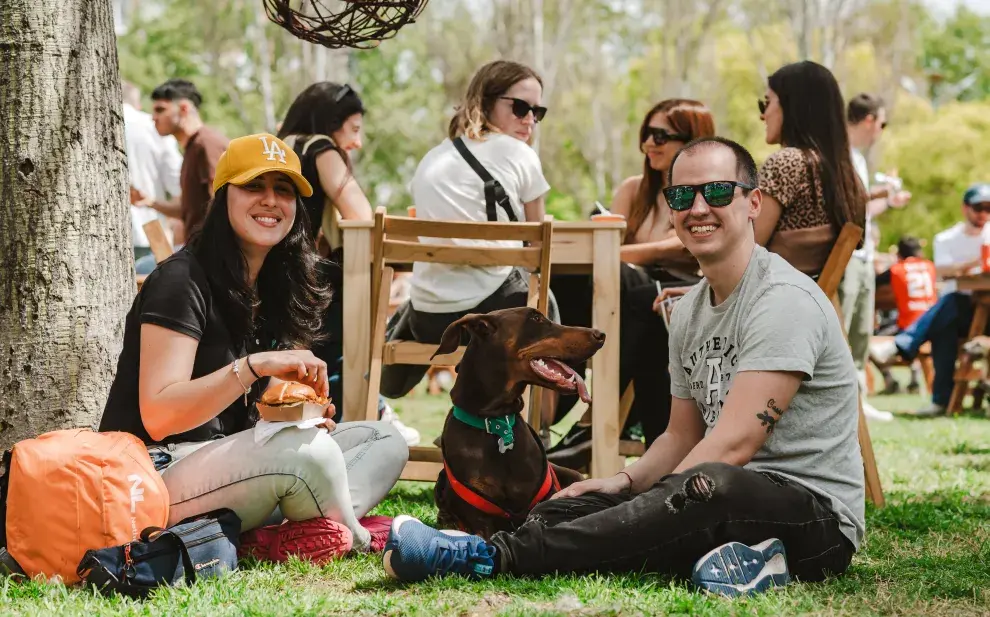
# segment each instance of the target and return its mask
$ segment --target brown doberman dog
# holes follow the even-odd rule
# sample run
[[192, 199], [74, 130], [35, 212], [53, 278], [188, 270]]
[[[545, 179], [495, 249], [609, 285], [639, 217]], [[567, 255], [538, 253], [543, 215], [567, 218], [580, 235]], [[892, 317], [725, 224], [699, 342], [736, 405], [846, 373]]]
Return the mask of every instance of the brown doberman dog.
[[450, 394], [453, 406], [447, 417], [440, 440], [446, 467], [437, 480], [434, 497], [439, 510], [438, 527], [458, 529], [488, 538], [496, 531], [516, 529], [535, 504], [550, 497], [554, 492], [583, 478], [578, 472], [548, 464], [542, 442], [520, 414], [523, 408], [522, 395], [527, 383], [577, 395], [586, 402], [591, 402], [585, 382], [566, 362], [584, 362], [603, 346], [606, 335], [598, 330], [554, 324], [537, 310], [523, 307], [465, 316], [446, 328], [436, 355], [451, 353], [458, 347], [465, 332], [471, 335]]

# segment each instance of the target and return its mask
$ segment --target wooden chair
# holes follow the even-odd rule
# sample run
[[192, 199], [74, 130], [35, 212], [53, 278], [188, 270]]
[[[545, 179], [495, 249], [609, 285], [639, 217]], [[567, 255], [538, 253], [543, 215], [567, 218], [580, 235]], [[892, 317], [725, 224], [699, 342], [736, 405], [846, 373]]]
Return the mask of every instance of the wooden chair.
[[[460, 222], [424, 220], [386, 215], [384, 208], [380, 207], [375, 212], [372, 267], [372, 325], [371, 358], [365, 414], [368, 420], [377, 420], [382, 367], [389, 364], [456, 365], [464, 353], [464, 345], [453, 353], [430, 359], [439, 345], [396, 340], [385, 342], [386, 316], [393, 273], [390, 263], [425, 262], [477, 266], [514, 266], [531, 270], [528, 304], [546, 314], [549, 300], [550, 260], [552, 225], [549, 216], [541, 223]], [[407, 480], [435, 481], [442, 466], [441, 451], [433, 446], [410, 447], [410, 457], [401, 477]], [[540, 244], [518, 248], [457, 246], [428, 242], [430, 238], [521, 241]], [[542, 388], [528, 388], [524, 396], [523, 417], [539, 431]]]
[[[863, 233], [863, 229], [852, 223], [846, 223], [842, 229], [819, 277], [818, 284], [826, 296], [830, 298], [839, 318], [840, 325], [843, 321], [841, 308], [838, 298], [838, 289], [848, 263]], [[883, 507], [885, 503], [867, 422], [862, 407], [862, 398], [858, 395], [859, 413], [859, 440], [864, 466], [866, 497], [878, 507]], [[843, 330], [843, 335], [847, 337], [847, 333]]]
[[[926, 385], [927, 391], [930, 395], [932, 391], [934, 376], [934, 370], [933, 361], [931, 355], [931, 344], [927, 342], [921, 346], [916, 358], [921, 368], [922, 375]], [[876, 390], [874, 383], [875, 380], [869, 367], [868, 366], [866, 371], [867, 379], [867, 393], [871, 395], [875, 394]], [[909, 362], [897, 357], [888, 364], [891, 366], [899, 366], [910, 367], [914, 362]], [[894, 336], [881, 336], [875, 335], [870, 338], [871, 342], [889, 341], [893, 341]]]
[[[166, 259], [174, 253], [174, 248], [169, 240], [159, 219], [153, 219], [142, 226], [149, 243], [150, 248], [155, 258], [156, 264]], [[136, 275], [137, 285], [139, 291], [144, 281], [146, 275]]]

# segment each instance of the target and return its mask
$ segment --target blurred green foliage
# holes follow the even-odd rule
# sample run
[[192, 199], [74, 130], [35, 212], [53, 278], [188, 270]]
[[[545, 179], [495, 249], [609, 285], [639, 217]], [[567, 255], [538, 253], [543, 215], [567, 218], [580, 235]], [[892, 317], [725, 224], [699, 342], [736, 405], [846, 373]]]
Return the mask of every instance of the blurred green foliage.
[[[925, 238], [957, 221], [962, 190], [976, 180], [990, 181], [990, 18], [961, 9], [942, 22], [934, 21], [917, 0], [863, 0], [855, 10], [802, 34], [786, 10], [787, 2], [721, 1], [712, 16], [699, 7], [677, 14], [673, 4], [642, 2], [650, 11], [640, 14], [608, 0], [576, 0], [565, 5], [546, 3], [544, 45], [547, 117], [540, 127], [538, 148], [551, 189], [546, 210], [562, 220], [586, 217], [596, 200], [608, 206], [620, 181], [642, 169], [636, 134], [643, 115], [659, 98], [677, 95], [703, 100], [713, 111], [718, 133], [744, 143], [760, 162], [777, 147], [767, 145], [755, 101], [764, 94], [766, 74], [798, 58], [803, 47], [834, 56], [832, 67], [847, 97], [861, 91], [880, 92], [889, 103], [890, 127], [870, 158], [875, 170], [897, 170], [914, 196], [910, 206], [879, 218], [885, 248], [906, 232]], [[407, 186], [422, 155], [446, 136], [446, 125], [475, 68], [500, 56], [528, 62], [533, 57], [532, 14], [519, 11], [526, 3], [501, 1], [433, 0], [418, 21], [375, 49], [334, 56], [367, 105], [365, 148], [355, 156], [356, 175], [373, 202], [399, 211], [410, 204]], [[249, 0], [161, 0], [131, 23], [117, 39], [121, 74], [147, 93], [170, 76], [192, 79], [204, 94], [203, 117], [232, 136], [276, 128], [265, 125], [261, 66], [271, 70], [272, 103], [277, 121], [298, 92], [317, 78], [340, 74], [326, 67], [326, 50], [302, 42], [258, 16], [256, 3]], [[696, 37], [697, 47], [677, 48], [685, 36]], [[261, 58], [260, 35], [267, 37], [269, 56]], [[951, 87], [970, 76], [967, 87], [955, 92]]]

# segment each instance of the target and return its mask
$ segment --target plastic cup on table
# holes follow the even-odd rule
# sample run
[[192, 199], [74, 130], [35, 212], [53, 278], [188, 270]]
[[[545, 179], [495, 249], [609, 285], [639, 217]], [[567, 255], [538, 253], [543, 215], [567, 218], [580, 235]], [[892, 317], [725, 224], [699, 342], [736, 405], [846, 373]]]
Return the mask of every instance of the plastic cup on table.
[[623, 222], [627, 219], [622, 215], [616, 214], [596, 214], [591, 216], [591, 220], [595, 222]]
[[625, 217], [620, 214], [613, 214], [600, 203], [596, 200], [595, 205], [599, 213], [591, 216], [591, 221], [602, 222], [612, 222], [625, 221]]

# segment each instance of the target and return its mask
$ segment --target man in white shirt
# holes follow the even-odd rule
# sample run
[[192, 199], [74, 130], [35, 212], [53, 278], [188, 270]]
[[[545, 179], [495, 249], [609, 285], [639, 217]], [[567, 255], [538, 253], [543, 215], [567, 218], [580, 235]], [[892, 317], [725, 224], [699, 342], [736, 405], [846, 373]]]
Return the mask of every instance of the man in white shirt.
[[931, 404], [915, 413], [919, 415], [939, 415], [945, 413], [953, 388], [958, 339], [966, 335], [973, 316], [972, 302], [969, 293], [957, 291], [954, 279], [962, 275], [981, 271], [981, 246], [989, 239], [987, 223], [990, 218], [990, 183], [974, 184], [965, 192], [962, 207], [964, 221], [936, 235], [934, 241], [934, 260], [937, 275], [946, 281], [940, 301], [920, 317], [909, 327], [894, 337], [894, 341], [871, 345], [870, 353], [879, 364], [885, 364], [898, 355], [908, 360], [913, 359], [926, 341], [931, 341], [933, 363], [935, 371]]
[[160, 219], [168, 234], [169, 228], [166, 217], [150, 207], [135, 205], [134, 193], [150, 196], [157, 200], [166, 200], [167, 196], [176, 197], [180, 194], [179, 176], [183, 159], [174, 136], [163, 137], [158, 134], [150, 114], [140, 111], [140, 92], [135, 86], [127, 82], [122, 82], [125, 135], [125, 146], [128, 162], [128, 169], [132, 198], [131, 212], [132, 240], [138, 274], [147, 274], [153, 269], [155, 264], [142, 226], [152, 220]]
[[873, 265], [874, 248], [872, 229], [872, 218], [880, 214], [890, 206], [903, 207], [910, 198], [910, 193], [895, 190], [888, 184], [872, 186], [865, 153], [879, 140], [886, 125], [886, 111], [882, 99], [873, 95], [862, 93], [850, 99], [847, 108], [847, 128], [852, 148], [851, 154], [855, 170], [870, 197], [867, 207], [863, 247], [854, 252], [845, 272], [839, 292], [845, 327], [860, 380], [864, 413], [870, 418], [880, 420], [890, 420], [894, 417], [888, 412], [876, 410], [865, 400], [865, 366], [870, 340], [874, 327], [875, 271]]

